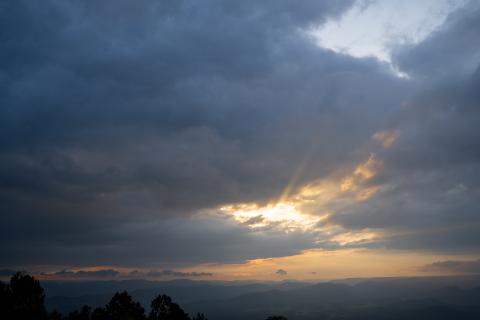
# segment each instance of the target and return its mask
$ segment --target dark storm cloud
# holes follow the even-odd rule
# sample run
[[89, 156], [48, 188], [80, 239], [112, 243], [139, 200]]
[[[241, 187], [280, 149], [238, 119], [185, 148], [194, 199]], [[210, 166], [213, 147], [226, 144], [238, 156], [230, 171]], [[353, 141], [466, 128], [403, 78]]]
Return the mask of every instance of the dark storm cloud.
[[[303, 31], [343, 12], [353, 1], [201, 1], [88, 1], [80, 3], [69, 1], [6, 1], [0, 5], [0, 210], [2, 217], [0, 232], [1, 265], [8, 266], [35, 264], [157, 266], [164, 268], [211, 262], [241, 262], [249, 259], [290, 255], [324, 244], [333, 248], [339, 245], [310, 232], [283, 232], [273, 229], [252, 230], [248, 226], [261, 218], [242, 224], [221, 216], [195, 216], [201, 210], [239, 202], [265, 202], [278, 198], [295, 175], [295, 187], [338, 171], [350, 170], [370, 156], [371, 136], [379, 130], [395, 128], [401, 133], [391, 149], [376, 151], [385, 164], [385, 170], [371, 182], [387, 186], [369, 201], [331, 216], [330, 221], [350, 229], [373, 228], [400, 231], [377, 244], [398, 248], [443, 249], [449, 244], [469, 251], [479, 247], [473, 231], [478, 230], [479, 152], [478, 111], [480, 71], [474, 72], [478, 48], [470, 42], [477, 33], [478, 10], [460, 11], [450, 18], [444, 28], [416, 46], [399, 49], [394, 62], [413, 77], [408, 80], [394, 77], [387, 66], [373, 59], [357, 59], [320, 48]], [[442, 50], [454, 42], [456, 49]], [[418, 63], [428, 55], [428, 64]]]
[[302, 162], [305, 166], [297, 179], [298, 184], [320, 177], [344, 165], [349, 166], [367, 153], [359, 147], [370, 137], [379, 118], [395, 105], [407, 85], [393, 77], [374, 59], [359, 60], [318, 48], [300, 29], [319, 24], [346, 9], [353, 1], [251, 1], [231, 2], [213, 1], [89, 1], [80, 3], [47, 1], [37, 4], [26, 1], [7, 1], [0, 6], [0, 39], [4, 49], [0, 53], [0, 149], [0, 193], [2, 262], [10, 265], [34, 263], [77, 264], [173, 264], [239, 261], [259, 257], [288, 255], [313, 246], [313, 234], [267, 232], [262, 234], [217, 218], [204, 222], [186, 218], [201, 209], [234, 202], [267, 201], [280, 195]]
[[480, 208], [477, 200], [480, 196], [480, 130], [478, 124], [480, 120], [480, 68], [480, 48], [474, 35], [479, 35], [480, 9], [472, 2], [469, 7], [454, 13], [441, 29], [416, 46], [401, 50], [399, 65], [412, 75], [411, 81], [417, 84], [416, 95], [403, 101], [403, 108], [389, 117], [385, 123], [386, 127], [399, 133], [397, 139], [391, 148], [378, 151], [378, 157], [384, 161], [384, 167], [373, 183], [382, 186], [381, 191], [367, 201], [347, 209], [332, 217], [332, 221], [353, 229], [369, 228], [391, 230], [392, 234], [371, 245], [397, 249], [422, 249], [453, 252], [478, 252], [480, 241], [478, 234], [480, 227]]
[[476, 1], [470, 1], [469, 4], [450, 15], [447, 20], [440, 29], [431, 34], [428, 38], [417, 45], [408, 46], [400, 49], [395, 53], [396, 62], [402, 70], [415, 76], [425, 76], [430, 78], [430, 80], [439, 80], [445, 77], [449, 78], [461, 76], [471, 73], [471, 70], [477, 67], [480, 56], [478, 50], [478, 40], [480, 36], [480, 22], [478, 18], [480, 7]]
[[[273, 230], [260, 232], [252, 231], [248, 227], [239, 225], [230, 219], [219, 217], [203, 217], [186, 219], [171, 219], [167, 221], [161, 219], [135, 220], [124, 223], [113, 222], [107, 227], [97, 227], [93, 225], [87, 228], [82, 225], [67, 225], [68, 229], [58, 232], [51, 232], [51, 226], [39, 226], [36, 233], [32, 235], [21, 232], [15, 243], [5, 242], [2, 247], [2, 265], [22, 265], [30, 263], [40, 264], [46, 260], [53, 264], [69, 264], [88, 266], [93, 262], [99, 265], [119, 265], [133, 267], [151, 267], [156, 266], [170, 268], [208, 262], [234, 263], [265, 256], [273, 257], [296, 254], [304, 249], [314, 247], [314, 234], [298, 232], [285, 233]], [[31, 238], [43, 240], [33, 244]]]
[[[2, 58], [3, 77], [1, 138], [2, 156], [0, 160], [2, 183], [8, 202], [29, 200], [28, 208], [46, 206], [41, 201], [50, 196], [92, 207], [82, 211], [145, 211], [187, 213], [191, 210], [239, 200], [262, 200], [278, 195], [291, 177], [291, 173], [313, 143], [318, 143], [315, 162], [323, 164], [311, 169], [326, 171], [336, 161], [348, 161], [348, 156], [326, 144], [333, 136], [344, 146], [354, 148], [359, 141], [351, 138], [351, 133], [336, 132], [337, 127], [349, 126], [356, 137], [366, 136], [372, 131], [354, 124], [355, 114], [365, 114], [366, 121], [374, 121], [376, 114], [365, 107], [391, 103], [388, 90], [372, 100], [366, 92], [372, 86], [381, 86], [385, 78], [374, 61], [358, 61], [321, 50], [298, 32], [297, 28], [320, 22], [329, 15], [338, 13], [349, 1], [308, 1], [294, 7], [290, 1], [234, 4], [213, 1], [154, 4], [150, 2], [98, 2], [32, 5], [21, 1], [2, 5], [3, 25], [2, 42], [9, 44]], [[366, 78], [372, 85], [363, 85]]]
[[464, 261], [460, 261], [451, 260], [447, 261], [440, 261], [430, 264], [424, 266], [420, 268], [421, 271], [428, 272], [447, 272], [451, 273], [474, 274], [480, 274], [480, 260]]

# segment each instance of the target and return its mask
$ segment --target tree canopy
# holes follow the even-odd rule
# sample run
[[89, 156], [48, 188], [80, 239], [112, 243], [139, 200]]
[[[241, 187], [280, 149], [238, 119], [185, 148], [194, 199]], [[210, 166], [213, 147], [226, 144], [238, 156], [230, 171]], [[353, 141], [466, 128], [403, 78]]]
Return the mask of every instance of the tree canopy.
[[47, 318], [47, 313], [44, 304], [45, 294], [44, 296], [44, 291], [39, 282], [32, 277], [18, 271], [10, 280], [9, 284], [0, 283], [0, 300], [2, 319], [37, 319], [41, 320]]
[[189, 320], [189, 316], [182, 309], [178, 304], [174, 303], [170, 297], [166, 295], [159, 295], [151, 302], [151, 310], [149, 320]]

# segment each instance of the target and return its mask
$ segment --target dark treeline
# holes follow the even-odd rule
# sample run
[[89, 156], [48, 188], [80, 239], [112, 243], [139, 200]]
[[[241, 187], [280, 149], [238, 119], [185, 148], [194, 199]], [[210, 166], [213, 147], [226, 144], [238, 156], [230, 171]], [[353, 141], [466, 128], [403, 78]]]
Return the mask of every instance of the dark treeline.
[[[28, 275], [20, 272], [11, 277], [9, 285], [0, 281], [0, 319], [63, 320], [179, 320], [208, 320], [204, 314], [198, 313], [191, 317], [177, 304], [168, 296], [160, 294], [151, 302], [151, 308], [148, 316], [140, 303], [134, 301], [127, 291], [119, 292], [115, 293], [109, 302], [103, 307], [98, 307], [93, 310], [88, 306], [83, 306], [80, 310], [76, 310], [64, 315], [56, 311], [47, 312], [44, 304], [45, 296], [44, 291], [39, 281]], [[274, 316], [267, 319], [272, 320], [287, 320], [283, 317], [278, 317]]]

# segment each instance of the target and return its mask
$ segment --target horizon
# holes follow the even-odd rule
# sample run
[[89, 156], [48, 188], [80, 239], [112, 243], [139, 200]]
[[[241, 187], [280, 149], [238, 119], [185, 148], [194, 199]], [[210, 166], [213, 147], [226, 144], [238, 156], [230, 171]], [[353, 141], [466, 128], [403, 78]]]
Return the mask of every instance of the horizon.
[[[339, 283], [356, 284], [353, 282], [360, 282], [398, 280], [416, 280], [420, 279], [427, 280], [439, 280], [478, 279], [480, 284], [480, 274], [442, 275], [432, 275], [396, 276], [374, 277], [360, 277], [344, 278], [322, 279], [309, 279], [301, 280], [292, 278], [290, 279], [260, 280], [253, 279], [249, 280], [223, 280], [180, 278], [131, 278], [127, 277], [97, 278], [54, 278], [43, 275], [35, 275], [23, 270], [18, 272], [29, 275], [42, 282], [63, 283], [74, 283], [129, 282], [141, 281], [155, 283], [196, 283], [219, 284], [277, 284], [294, 283], [313, 284], [311, 285], [326, 283]], [[11, 276], [1, 276], [0, 281], [7, 282]], [[473, 288], [476, 285], [472, 284]]]

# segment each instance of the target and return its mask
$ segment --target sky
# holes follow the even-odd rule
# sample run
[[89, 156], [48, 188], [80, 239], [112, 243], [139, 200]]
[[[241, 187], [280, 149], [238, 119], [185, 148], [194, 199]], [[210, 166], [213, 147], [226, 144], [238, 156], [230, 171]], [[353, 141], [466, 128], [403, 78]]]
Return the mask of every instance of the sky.
[[113, 1], [11, 1], [0, 3], [0, 277], [24, 269], [46, 279], [160, 279], [183, 278], [210, 280], [313, 280], [358, 277], [420, 276], [480, 273], [480, 58], [480, 2], [463, 0], [421, 1], [380, 0], [228, 1], [217, 0]]

